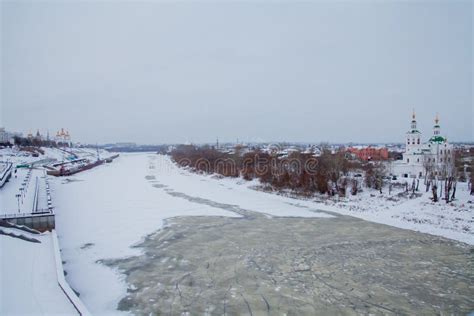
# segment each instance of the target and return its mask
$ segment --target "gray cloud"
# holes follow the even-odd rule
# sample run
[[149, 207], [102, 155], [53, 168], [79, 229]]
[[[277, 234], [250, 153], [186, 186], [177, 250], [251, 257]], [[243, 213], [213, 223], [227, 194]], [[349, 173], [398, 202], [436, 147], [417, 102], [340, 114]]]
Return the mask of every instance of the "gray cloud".
[[412, 107], [416, 107], [420, 127], [425, 134], [430, 134], [434, 116], [439, 111], [443, 132], [452, 140], [473, 140], [472, 59], [472, 2], [467, 2], [316, 2], [312, 3], [236, 2], [221, 4], [210, 2], [191, 3], [145, 2], [5, 2], [1, 3], [2, 13], [1, 45], [2, 50], [1, 123], [9, 130], [55, 130], [61, 127], [69, 128], [75, 140], [88, 142], [133, 141], [144, 143], [177, 142], [212, 142], [217, 136], [222, 140], [262, 140], [368, 142], [403, 141], [403, 133], [408, 129]]

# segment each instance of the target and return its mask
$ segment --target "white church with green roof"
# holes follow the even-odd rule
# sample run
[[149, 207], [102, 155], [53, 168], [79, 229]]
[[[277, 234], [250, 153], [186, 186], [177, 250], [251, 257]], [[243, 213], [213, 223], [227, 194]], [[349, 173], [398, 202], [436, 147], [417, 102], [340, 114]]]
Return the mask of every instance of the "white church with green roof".
[[417, 124], [415, 112], [413, 112], [410, 130], [406, 134], [405, 144], [407, 145], [403, 154], [403, 160], [394, 161], [391, 167], [392, 174], [404, 177], [417, 178], [425, 177], [426, 174], [435, 176], [444, 177], [450, 174], [454, 164], [454, 158], [453, 145], [449, 144], [447, 138], [441, 135], [438, 115], [436, 115], [435, 122], [432, 135], [427, 142], [422, 142], [422, 134], [417, 128]]

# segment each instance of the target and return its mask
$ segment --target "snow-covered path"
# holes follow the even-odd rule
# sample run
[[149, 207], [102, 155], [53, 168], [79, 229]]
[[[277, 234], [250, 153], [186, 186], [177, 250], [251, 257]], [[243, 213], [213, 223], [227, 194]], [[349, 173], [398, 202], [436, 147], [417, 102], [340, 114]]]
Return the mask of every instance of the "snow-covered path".
[[[306, 208], [290, 205], [291, 199], [261, 193], [236, 184], [231, 181], [219, 181], [203, 176], [188, 173], [173, 165], [167, 157], [150, 154], [127, 154], [119, 157], [116, 161], [68, 178], [55, 178], [52, 182], [53, 203], [56, 213], [56, 224], [63, 258], [66, 262], [64, 268], [68, 272], [67, 279], [73, 288], [81, 293], [81, 299], [93, 314], [115, 314], [118, 300], [126, 294], [126, 287], [121, 275], [96, 261], [101, 259], [118, 258], [137, 254], [137, 250], [129, 247], [140, 241], [147, 235], [161, 228], [165, 219], [177, 216], [210, 215], [219, 216], [240, 216], [224, 209], [222, 205], [234, 205], [243, 209], [279, 216], [330, 217], [328, 214], [311, 211]], [[187, 196], [205, 199], [205, 203], [184, 198], [177, 193], [181, 193]]]
[[[39, 235], [35, 235], [20, 231], [20, 234], [38, 240], [42, 243], [35, 243], [26, 241], [8, 236], [0, 235], [0, 315], [77, 315], [77, 312], [57, 283], [57, 274], [51, 233], [46, 233]], [[8, 232], [11, 230], [3, 228], [3, 230]]]

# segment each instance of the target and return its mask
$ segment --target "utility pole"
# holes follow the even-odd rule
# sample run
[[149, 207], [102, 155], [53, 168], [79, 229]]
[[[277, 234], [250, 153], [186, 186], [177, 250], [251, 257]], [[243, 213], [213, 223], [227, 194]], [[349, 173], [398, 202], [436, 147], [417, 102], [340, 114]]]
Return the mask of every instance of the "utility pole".
[[16, 194], [16, 196], [18, 204], [18, 213], [20, 213], [20, 197], [21, 195], [20, 194]]

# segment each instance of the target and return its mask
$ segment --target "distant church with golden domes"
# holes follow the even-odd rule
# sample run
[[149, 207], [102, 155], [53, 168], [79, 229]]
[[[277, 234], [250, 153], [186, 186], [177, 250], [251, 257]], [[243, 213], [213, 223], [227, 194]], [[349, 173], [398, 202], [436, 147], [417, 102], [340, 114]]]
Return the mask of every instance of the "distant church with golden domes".
[[71, 138], [68, 130], [66, 130], [63, 128], [62, 128], [56, 132], [55, 141], [60, 142], [70, 142]]
[[52, 140], [58, 142], [64, 143], [68, 143], [71, 141], [71, 137], [69, 131], [63, 128], [61, 128], [61, 129], [57, 131], [55, 137], [52, 139], [50, 139], [49, 132], [47, 132], [47, 136], [46, 137], [40, 133], [39, 128], [36, 133], [37, 134], [34, 134], [30, 131], [26, 136], [30, 139], [43, 140], [41, 141], [48, 140]]

